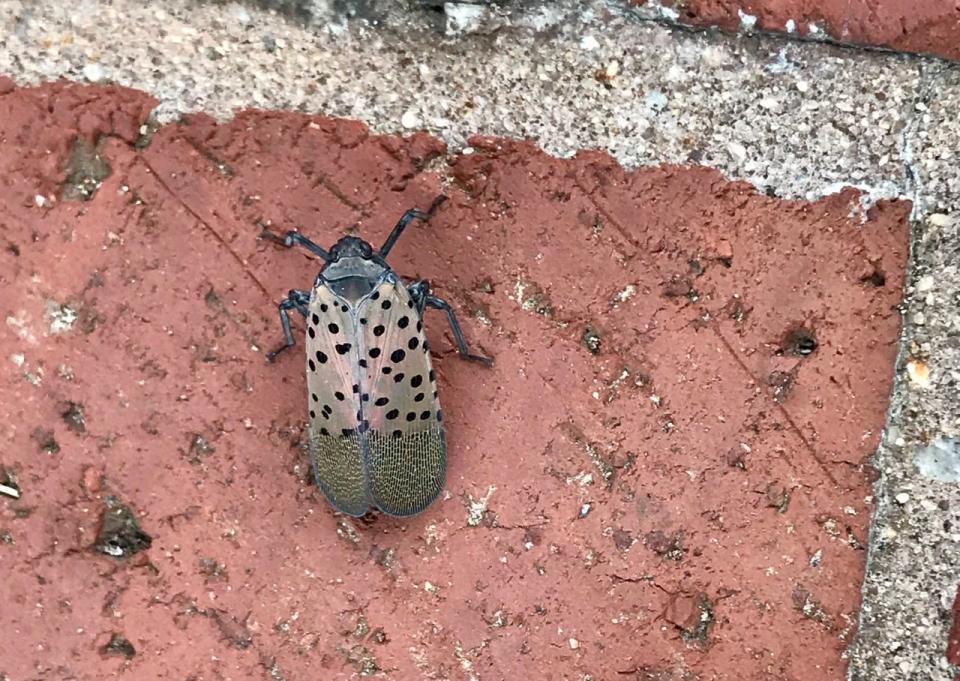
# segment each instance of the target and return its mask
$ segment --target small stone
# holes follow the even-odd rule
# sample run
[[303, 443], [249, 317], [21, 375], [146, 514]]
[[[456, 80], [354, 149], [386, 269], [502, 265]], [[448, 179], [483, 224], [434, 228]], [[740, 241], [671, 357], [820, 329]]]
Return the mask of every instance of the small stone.
[[580, 645], [579, 641], [575, 638], [569, 638], [568, 643], [571, 650], [577, 650], [580, 646]]
[[941, 227], [946, 226], [949, 221], [949, 217], [947, 214], [939, 213], [935, 213], [928, 216], [928, 221], [932, 226]]
[[910, 499], [910, 495], [906, 492], [903, 492], [896, 494], [895, 499], [898, 503], [902, 505], [908, 503]]
[[757, 20], [757, 16], [746, 13], [739, 9], [738, 12], [741, 24], [741, 29], [745, 31], [750, 31], [755, 27]]
[[404, 113], [401, 119], [401, 124], [404, 129], [414, 129], [421, 126], [421, 120], [415, 111], [409, 110]]
[[252, 18], [248, 10], [240, 4], [234, 4], [230, 6], [230, 13], [237, 22], [244, 26], [248, 25], [252, 22]]
[[83, 67], [83, 74], [86, 79], [91, 82], [98, 82], [104, 79], [105, 75], [104, 69], [98, 64], [92, 63], [93, 64], [88, 64]]
[[591, 51], [597, 49], [600, 45], [598, 41], [592, 36], [589, 35], [582, 38], [580, 42], [580, 46], [582, 50]]
[[808, 92], [809, 88], [809, 82], [802, 80], [796, 82], [796, 87], [799, 92], [804, 93]]
[[747, 150], [743, 145], [736, 142], [729, 142], [727, 146], [728, 154], [736, 161], [742, 163], [746, 158], [747, 154]]
[[919, 292], [924, 292], [928, 291], [933, 288], [934, 282], [933, 276], [929, 275], [925, 275], [919, 279], [916, 285], [916, 290]]
[[101, 649], [101, 654], [105, 656], [115, 655], [124, 657], [131, 660], [136, 654], [136, 649], [124, 636], [118, 633], [113, 633], [110, 639]]
[[453, 36], [463, 33], [469, 33], [479, 30], [489, 12], [487, 8], [480, 4], [469, 2], [447, 2], [443, 4], [446, 17], [446, 35]]
[[650, 90], [645, 97], [645, 102], [648, 108], [653, 111], [658, 113], [664, 111], [668, 105], [668, 100], [665, 94], [659, 90]]
[[101, 472], [91, 465], [84, 467], [82, 474], [82, 485], [84, 490], [90, 495], [96, 495], [102, 490], [102, 476]]
[[912, 383], [922, 388], [929, 387], [931, 380], [931, 373], [929, 367], [923, 362], [919, 360], [911, 360], [907, 362], [906, 368], [908, 375]]
[[104, 507], [101, 520], [101, 526], [94, 547], [97, 551], [117, 558], [128, 557], [136, 553], [150, 548], [153, 539], [145, 532], [141, 528], [135, 514], [125, 505], [114, 497], [107, 497], [104, 501]]
[[960, 483], [960, 440], [942, 437], [937, 437], [927, 445], [919, 448], [914, 457], [914, 463], [919, 473], [925, 477], [942, 482], [953, 483]]

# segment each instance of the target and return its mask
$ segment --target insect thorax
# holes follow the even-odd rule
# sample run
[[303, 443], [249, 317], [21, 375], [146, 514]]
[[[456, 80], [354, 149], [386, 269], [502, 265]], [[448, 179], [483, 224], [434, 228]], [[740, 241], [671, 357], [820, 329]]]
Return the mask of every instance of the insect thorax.
[[317, 285], [326, 284], [341, 298], [351, 303], [357, 303], [383, 281], [391, 276], [395, 277], [389, 267], [384, 264], [368, 258], [356, 257], [345, 257], [330, 263], [322, 269], [317, 279]]

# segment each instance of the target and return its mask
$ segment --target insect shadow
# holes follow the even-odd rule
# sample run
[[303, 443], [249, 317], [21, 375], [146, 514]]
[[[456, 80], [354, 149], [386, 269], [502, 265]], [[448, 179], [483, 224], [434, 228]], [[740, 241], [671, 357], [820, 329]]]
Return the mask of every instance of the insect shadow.
[[310, 291], [292, 289], [278, 307], [285, 342], [267, 354], [269, 362], [295, 344], [289, 313], [293, 309], [306, 319], [306, 356], [309, 420], [309, 448], [314, 479], [330, 503], [338, 510], [351, 516], [362, 516], [372, 507], [394, 516], [409, 516], [423, 511], [437, 498], [445, 482], [446, 444], [443, 419], [428, 342], [423, 331], [423, 313], [427, 307], [445, 312], [460, 356], [490, 367], [492, 359], [469, 351], [455, 312], [447, 301], [432, 294], [427, 279], [405, 284], [385, 259], [412, 220], [428, 221], [447, 197], [440, 194], [426, 211], [407, 209], [379, 250], [357, 236], [343, 236], [328, 251], [295, 230], [280, 236], [266, 229], [260, 236], [288, 247], [301, 246], [325, 261]]

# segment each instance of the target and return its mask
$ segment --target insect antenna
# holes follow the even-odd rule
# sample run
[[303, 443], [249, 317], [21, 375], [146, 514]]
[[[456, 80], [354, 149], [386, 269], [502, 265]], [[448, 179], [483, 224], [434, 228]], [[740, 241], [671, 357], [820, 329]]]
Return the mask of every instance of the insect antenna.
[[426, 212], [415, 209], [410, 209], [406, 211], [395, 226], [379, 251], [378, 255], [382, 258], [386, 258], [389, 252], [408, 224], [415, 219], [426, 221], [430, 218], [438, 207], [448, 199], [446, 195], [440, 194], [434, 200]]

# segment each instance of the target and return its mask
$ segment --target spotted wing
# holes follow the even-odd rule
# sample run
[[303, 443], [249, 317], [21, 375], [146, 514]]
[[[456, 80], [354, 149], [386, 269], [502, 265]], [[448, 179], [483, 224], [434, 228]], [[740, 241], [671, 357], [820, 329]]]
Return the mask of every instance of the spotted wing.
[[359, 431], [360, 390], [358, 333], [349, 308], [326, 286], [322, 284], [315, 288], [310, 302], [307, 323], [307, 378], [310, 426], [310, 453], [316, 482], [330, 503], [341, 512], [355, 516], [366, 514], [370, 505], [365, 480], [362, 435]]
[[445, 439], [434, 374], [420, 315], [403, 283], [387, 278], [360, 304], [362, 346], [364, 354], [361, 372], [361, 392], [367, 395], [362, 405], [367, 426], [368, 484], [372, 503], [389, 515], [408, 516], [424, 510], [439, 494], [445, 481], [446, 465]]

